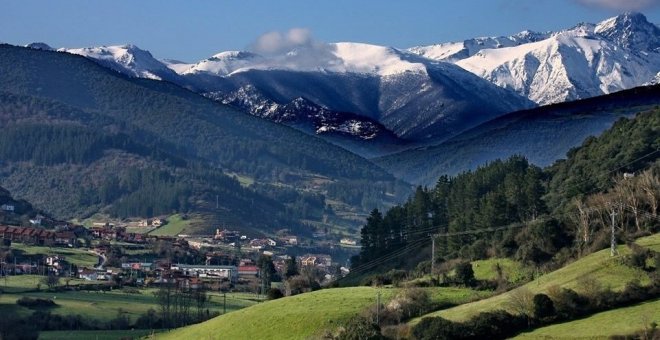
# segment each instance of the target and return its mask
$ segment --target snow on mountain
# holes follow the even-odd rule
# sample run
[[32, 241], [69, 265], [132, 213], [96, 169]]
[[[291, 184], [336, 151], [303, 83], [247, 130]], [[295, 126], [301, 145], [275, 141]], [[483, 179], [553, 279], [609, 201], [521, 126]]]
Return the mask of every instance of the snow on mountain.
[[385, 129], [379, 124], [368, 119], [354, 114], [333, 111], [303, 98], [299, 97], [286, 104], [279, 104], [268, 98], [252, 85], [248, 85], [228, 94], [221, 92], [210, 93], [204, 94], [209, 98], [237, 107], [254, 115], [272, 120], [276, 122], [299, 127], [306, 126], [312, 129], [313, 133], [320, 134], [334, 132], [338, 132], [365, 140], [373, 139]]
[[643, 84], [645, 86], [655, 85], [660, 84], [660, 70], [651, 80]]
[[596, 24], [580, 24], [573, 28], [554, 33], [534, 34], [527, 31], [508, 38], [478, 38], [463, 42], [414, 48], [409, 51], [434, 59], [449, 61], [499, 86], [511, 89], [537, 103], [542, 105], [591, 97], [623, 90], [644, 84], [654, 77], [660, 69], [660, 31], [656, 25], [649, 23], [641, 13], [627, 13]]
[[371, 74], [384, 76], [406, 72], [412, 72], [425, 73], [425, 67], [423, 63], [411, 61], [404, 55], [408, 53], [389, 47], [359, 43], [344, 42], [297, 48], [285, 54], [266, 57], [251, 52], [241, 51], [228, 51], [219, 53], [194, 65], [186, 70], [174, 69], [177, 73], [186, 74], [204, 73], [219, 76], [230, 76], [234, 73], [252, 70], [280, 70], [302, 72], [319, 72]]
[[633, 51], [652, 52], [660, 52], [660, 29], [655, 25], [648, 22], [645, 16], [639, 13], [626, 13], [626, 14], [608, 19], [601, 22], [595, 27], [594, 32], [599, 36], [604, 37], [620, 46]]
[[92, 47], [84, 48], [60, 48], [58, 51], [81, 55], [95, 60], [102, 65], [129, 76], [161, 80], [171, 80], [178, 77], [177, 73], [173, 71], [164, 64], [153, 57], [150, 52], [143, 50], [136, 46], [128, 44], [129, 45]]
[[530, 31], [524, 31], [515, 35], [507, 37], [481, 37], [467, 40], [460, 42], [454, 42], [437, 44], [428, 46], [419, 46], [408, 49], [411, 52], [433, 60], [437, 60], [453, 62], [470, 57], [484, 49], [489, 49], [516, 46], [545, 39], [549, 36], [549, 33], [541, 33]]
[[243, 68], [247, 68], [253, 66], [263, 60], [262, 57], [254, 53], [243, 51], [225, 51], [217, 54], [209, 58], [192, 65], [186, 69], [178, 68], [173, 68], [169, 65], [173, 70], [180, 74], [187, 74], [206, 73], [218, 76], [226, 76], [234, 72]]

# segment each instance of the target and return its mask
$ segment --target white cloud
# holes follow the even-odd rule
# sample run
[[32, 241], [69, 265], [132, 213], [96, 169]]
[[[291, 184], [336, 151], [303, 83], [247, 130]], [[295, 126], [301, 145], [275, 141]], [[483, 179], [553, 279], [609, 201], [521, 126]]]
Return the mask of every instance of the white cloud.
[[612, 10], [625, 11], [638, 11], [651, 8], [660, 5], [660, 0], [574, 0], [579, 3], [586, 6], [603, 8]]
[[293, 28], [284, 33], [275, 31], [265, 33], [258, 37], [251, 47], [255, 52], [268, 55], [285, 53], [295, 48], [302, 47], [308, 47], [313, 45], [313, 41], [311, 31], [305, 28]]
[[329, 68], [341, 63], [334, 52], [336, 48], [332, 45], [321, 42], [314, 39], [311, 31], [306, 28], [292, 28], [285, 32], [272, 31], [261, 35], [250, 45], [249, 49], [263, 56], [267, 56], [258, 64], [252, 66], [263, 68], [273, 68], [271, 67], [313, 70], [320, 68]]

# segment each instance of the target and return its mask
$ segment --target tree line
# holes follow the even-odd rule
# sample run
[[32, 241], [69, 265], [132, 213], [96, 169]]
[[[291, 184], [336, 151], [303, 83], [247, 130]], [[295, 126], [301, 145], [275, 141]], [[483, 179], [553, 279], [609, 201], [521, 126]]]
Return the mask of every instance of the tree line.
[[[619, 240], [660, 228], [657, 217], [660, 188], [660, 110], [656, 109], [639, 114], [633, 119], [622, 119], [599, 137], [591, 137], [580, 147], [571, 150], [566, 158], [544, 169], [531, 164], [522, 156], [514, 156], [504, 161], [498, 160], [454, 177], [441, 176], [433, 188], [418, 188], [406, 202], [383, 213], [376, 209], [372, 211], [361, 231], [361, 253], [352, 259], [353, 268], [365, 268], [365, 264], [376, 263], [371, 271], [375, 272], [397, 267], [411, 268], [428, 256], [429, 247], [431, 234], [457, 234], [461, 235], [436, 238], [434, 260], [441, 261], [457, 258], [480, 259], [496, 256], [511, 257], [533, 265], [559, 264], [571, 258], [607, 247], [612, 214], [616, 214], [616, 232]], [[383, 256], [416, 246], [425, 251], [409, 252], [410, 256], [391, 259], [384, 264], [378, 262]], [[480, 232], [498, 227], [505, 227], [498, 231]]]

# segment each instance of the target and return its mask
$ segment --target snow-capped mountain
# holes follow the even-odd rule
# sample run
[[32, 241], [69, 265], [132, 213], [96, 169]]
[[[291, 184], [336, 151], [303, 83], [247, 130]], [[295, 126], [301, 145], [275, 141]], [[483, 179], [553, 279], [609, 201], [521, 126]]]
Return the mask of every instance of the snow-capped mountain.
[[411, 52], [433, 60], [455, 62], [472, 56], [484, 49], [500, 48], [517, 46], [528, 43], [543, 40], [548, 38], [551, 33], [541, 33], [530, 31], [524, 31], [515, 35], [504, 37], [480, 37], [458, 42], [443, 43], [426, 46], [419, 46], [408, 49]]
[[509, 37], [471, 39], [463, 42], [412, 48], [410, 51], [432, 59], [449, 61], [497, 85], [513, 90], [539, 104], [549, 104], [591, 97], [623, 90], [651, 82], [660, 69], [660, 29], [638, 13], [627, 13], [596, 24], [582, 23], [570, 29], [557, 32], [539, 33], [525, 32]]
[[151, 53], [136, 46], [128, 44], [129, 45], [92, 47], [86, 48], [61, 48], [57, 51], [81, 55], [95, 60], [100, 64], [121, 73], [134, 77], [173, 81], [179, 78], [178, 74], [162, 62], [154, 58]]
[[[340, 132], [364, 139], [374, 139], [371, 133], [392, 132], [397, 138], [425, 142], [443, 140], [470, 127], [510, 111], [532, 107], [533, 103], [511, 91], [498, 87], [454, 65], [431, 60], [410, 52], [389, 47], [357, 43], [333, 43], [299, 47], [283, 54], [263, 56], [252, 52], [240, 51], [221, 52], [196, 64], [170, 60], [158, 61], [148, 52], [131, 45], [61, 50], [86, 56], [129, 76], [167, 80], [187, 87], [207, 96], [241, 108], [255, 115], [276, 120], [285, 112], [296, 117], [296, 126], [314, 126], [313, 134], [327, 131]], [[314, 105], [291, 106], [299, 97]], [[250, 97], [259, 92], [260, 100]], [[303, 119], [309, 120], [304, 124], [300, 124]], [[277, 114], [267, 114], [272, 110]], [[301, 112], [293, 113], [298, 108]]]
[[301, 48], [280, 56], [268, 57], [233, 52], [201, 61], [181, 74], [188, 81], [196, 86], [202, 93], [236, 93], [246, 85], [250, 85], [271, 101], [283, 105], [301, 97], [331, 111], [352, 113], [379, 123], [400, 138], [418, 141], [444, 139], [463, 130], [472, 124], [485, 121], [500, 114], [520, 108], [531, 107], [532, 103], [511, 92], [492, 85], [454, 65], [432, 61], [407, 52], [388, 47], [353, 43], [335, 43], [313, 48]]
[[657, 27], [640, 14], [628, 13], [595, 24], [580, 24], [564, 31], [539, 33], [526, 30], [510, 37], [478, 38], [460, 42], [417, 47], [406, 50], [383, 46], [355, 43], [317, 43], [296, 47], [284, 53], [263, 55], [247, 51], [231, 51], [221, 52], [201, 61], [191, 63], [172, 60], [157, 60], [151, 54], [132, 45], [60, 50], [87, 56], [108, 67], [131, 76], [166, 80], [186, 87], [206, 96], [240, 108], [252, 114], [284, 123], [311, 133], [328, 136], [324, 131], [333, 131], [364, 140], [379, 140], [370, 133], [392, 133], [398, 138], [411, 142], [428, 144], [439, 142], [476, 125], [509, 112], [534, 106], [596, 96], [653, 82], [660, 70], [660, 34]]

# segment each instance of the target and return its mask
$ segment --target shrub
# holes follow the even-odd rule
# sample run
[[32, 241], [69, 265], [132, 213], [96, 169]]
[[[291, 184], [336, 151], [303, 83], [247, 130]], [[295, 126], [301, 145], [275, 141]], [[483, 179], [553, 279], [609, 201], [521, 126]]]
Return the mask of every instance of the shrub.
[[267, 293], [267, 297], [269, 300], [273, 300], [278, 299], [283, 297], [284, 295], [280, 289], [276, 288], [270, 288]]
[[52, 300], [48, 299], [38, 298], [23, 297], [18, 300], [15, 302], [19, 305], [28, 308], [32, 309], [39, 308], [48, 308], [57, 306], [57, 304]]
[[423, 318], [418, 324], [413, 327], [412, 332], [413, 337], [418, 340], [448, 340], [461, 338], [463, 333], [463, 329], [460, 325], [440, 317], [432, 317], [430, 318]]
[[474, 285], [475, 281], [474, 272], [471, 263], [466, 261], [467, 262], [461, 262], [457, 264], [454, 268], [455, 272], [455, 280], [459, 283], [469, 286]]
[[401, 322], [402, 320], [406, 320], [416, 316], [421, 315], [429, 310], [431, 306], [431, 300], [427, 291], [423, 289], [415, 288], [407, 288], [402, 290], [386, 305], [385, 309], [388, 313], [390, 318], [397, 322]]
[[383, 339], [382, 335], [381, 335], [379, 326], [367, 318], [358, 316], [359, 317], [352, 318], [343, 328], [339, 333], [336, 339], [341, 340], [376, 340]]
[[466, 325], [466, 329], [470, 330], [472, 338], [479, 339], [506, 338], [512, 337], [527, 327], [527, 321], [525, 317], [513, 315], [503, 310], [497, 310], [492, 312], [483, 312], [472, 318]]
[[552, 299], [557, 316], [562, 319], [572, 319], [582, 315], [586, 314], [589, 308], [589, 300], [570, 289], [562, 288], [558, 286], [551, 286], [548, 290], [548, 296]]
[[553, 301], [545, 294], [538, 294], [533, 297], [534, 311], [534, 317], [539, 320], [543, 320], [548, 319], [554, 317], [556, 313]]

